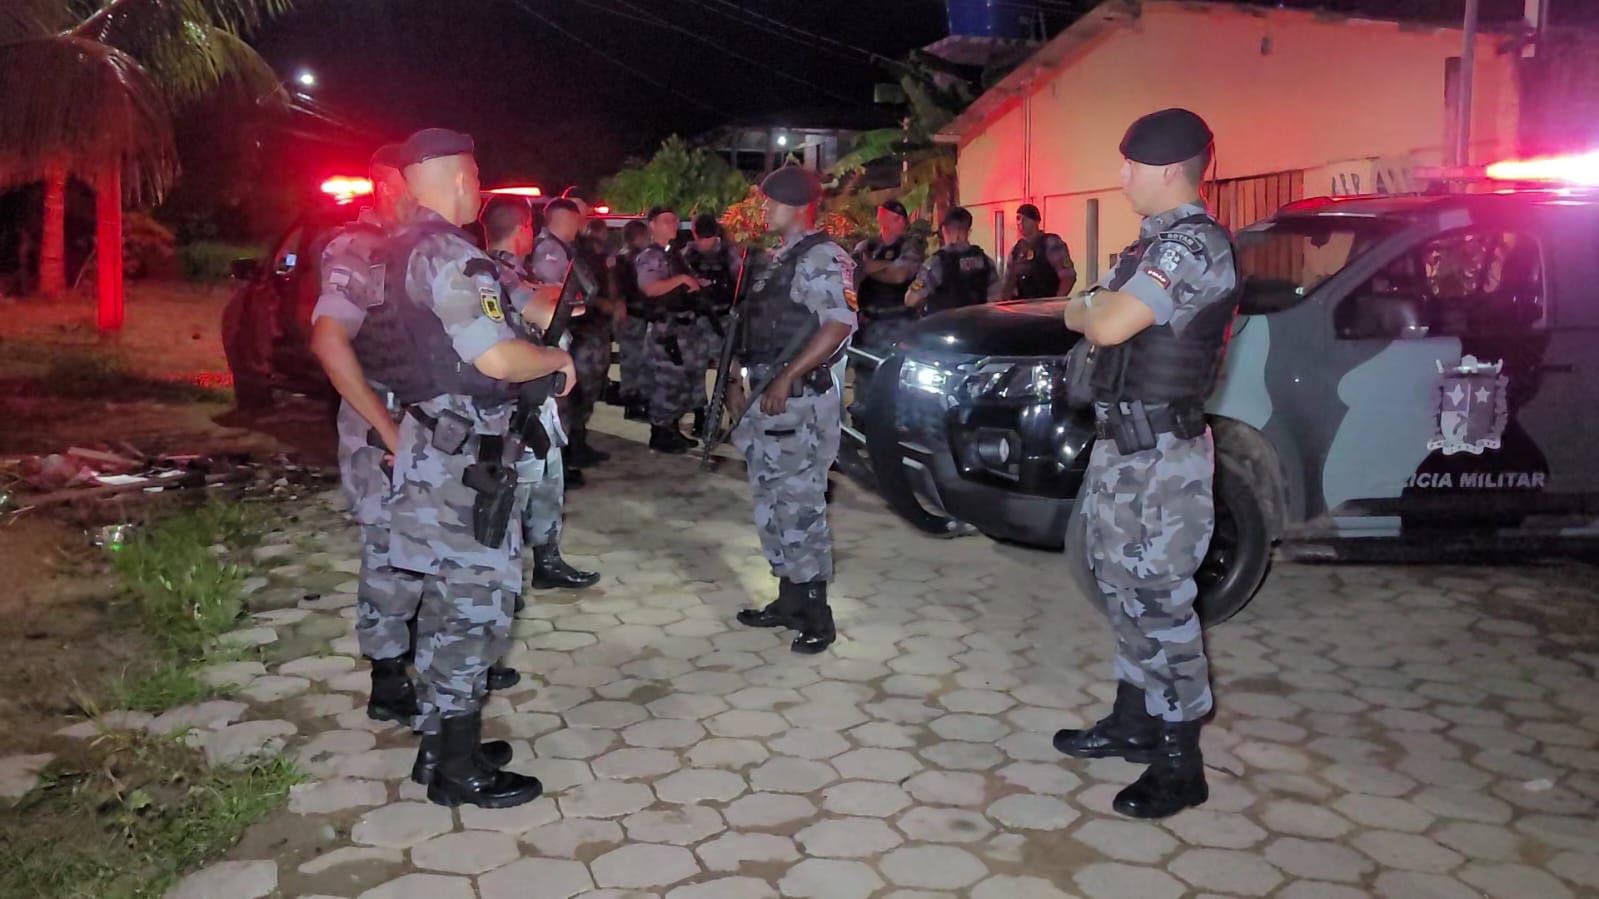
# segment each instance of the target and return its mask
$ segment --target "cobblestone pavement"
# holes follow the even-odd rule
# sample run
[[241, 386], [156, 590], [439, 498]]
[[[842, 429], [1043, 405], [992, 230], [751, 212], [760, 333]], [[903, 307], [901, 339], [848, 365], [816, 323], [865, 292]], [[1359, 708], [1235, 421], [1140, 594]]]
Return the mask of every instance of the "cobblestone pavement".
[[407, 776], [416, 743], [409, 733], [364, 717], [367, 674], [350, 632], [357, 537], [328, 496], [313, 501], [254, 555], [264, 574], [250, 584], [257, 620], [236, 639], [262, 647], [268, 662], [220, 666], [211, 676], [243, 687], [238, 698], [130, 724], [161, 729], [188, 725], [219, 763], [285, 744], [315, 780], [294, 790], [288, 812], [172, 895], [240, 899], [267, 895], [450, 899], [751, 899], [760, 898], [1170, 899], [1219, 896], [1555, 899], [1599, 895], [1599, 635], [1589, 569], [1279, 567], [1255, 605], [1211, 634], [1220, 713], [1203, 735], [1213, 797], [1204, 807], [1155, 824], [1116, 817], [1109, 801], [1138, 769], [1117, 760], [1083, 763], [1058, 756], [1049, 734], [1096, 718], [1108, 704], [1108, 629], [1082, 598], [1063, 589], [1054, 557], [974, 538], [939, 542], [908, 530], [870, 497], [841, 484], [833, 512], [839, 536], [839, 579], [833, 594], [843, 636], [830, 654], [811, 659], [790, 654], [784, 634], [738, 628], [733, 612], [771, 595], [738, 470], [699, 476], [691, 459], [651, 456], [634, 443], [600, 438], [618, 457], [571, 494], [567, 554], [606, 575], [592, 591], [535, 593], [515, 625], [513, 663], [529, 677], [487, 706], [489, 735], [513, 741], [516, 769], [542, 778], [548, 795], [519, 810], [448, 810], [428, 804]]

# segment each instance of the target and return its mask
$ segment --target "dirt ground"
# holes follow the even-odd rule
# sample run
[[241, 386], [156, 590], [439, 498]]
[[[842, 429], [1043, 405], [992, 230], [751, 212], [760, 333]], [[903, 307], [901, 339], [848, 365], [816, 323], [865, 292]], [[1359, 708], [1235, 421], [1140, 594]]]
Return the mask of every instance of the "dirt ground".
[[[104, 551], [91, 543], [91, 532], [100, 524], [137, 518], [155, 498], [135, 494], [15, 513], [27, 503], [28, 489], [14, 480], [25, 459], [78, 447], [122, 450], [125, 443], [144, 453], [247, 454], [264, 462], [282, 454], [312, 467], [334, 464], [332, 416], [325, 404], [286, 396], [275, 409], [245, 414], [233, 409], [220, 333], [220, 317], [230, 292], [226, 285], [142, 284], [129, 286], [126, 330], [112, 337], [96, 333], [93, 297], [74, 293], [58, 301], [0, 299], [0, 493], [0, 569], [6, 580], [0, 597], [0, 751], [34, 748], [78, 710], [79, 697], [101, 694], [108, 683], [139, 665], [143, 644], [138, 635], [110, 625], [115, 586]], [[94, 377], [75, 386], [59, 383], [86, 370]]]

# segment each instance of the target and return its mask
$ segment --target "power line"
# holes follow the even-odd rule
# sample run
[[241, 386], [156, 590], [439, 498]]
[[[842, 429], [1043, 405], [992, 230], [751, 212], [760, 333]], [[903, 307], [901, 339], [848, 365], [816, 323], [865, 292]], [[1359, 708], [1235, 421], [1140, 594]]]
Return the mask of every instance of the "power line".
[[[897, 65], [895, 61], [874, 52], [805, 30], [763, 14], [748, 10], [728, 0], [710, 0], [718, 6], [712, 6], [704, 0], [689, 0], [694, 4], [714, 13], [721, 15], [741, 25], [783, 38], [797, 44], [857, 63]], [[833, 45], [843, 47], [846, 52], [836, 49]]]
[[766, 73], [776, 75], [807, 88], [824, 94], [845, 103], [861, 103], [858, 99], [845, 96], [818, 83], [771, 66], [760, 60], [752, 58], [669, 20], [665, 19], [624, 0], [616, 0], [623, 6], [636, 12], [633, 14], [588, 0], [574, 0], [579, 4], [598, 10], [676, 32], [707, 45], [725, 55], [752, 65]]
[[548, 27], [594, 54], [628, 71], [636, 77], [662, 91], [709, 112], [719, 114], [723, 111], [711, 104], [660, 81], [651, 75], [628, 62], [609, 53], [565, 28], [541, 12], [522, 0], [513, 0], [516, 6]]

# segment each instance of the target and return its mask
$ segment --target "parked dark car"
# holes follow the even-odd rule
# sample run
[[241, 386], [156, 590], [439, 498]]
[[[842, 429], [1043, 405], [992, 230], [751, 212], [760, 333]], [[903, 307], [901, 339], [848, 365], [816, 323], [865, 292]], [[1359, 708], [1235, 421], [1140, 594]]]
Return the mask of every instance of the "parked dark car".
[[[1599, 535], [1599, 194], [1539, 188], [1494, 192], [1319, 199], [1297, 202], [1236, 235], [1244, 292], [1220, 384], [1208, 407], [1218, 450], [1216, 535], [1198, 576], [1202, 618], [1222, 621], [1244, 607], [1265, 580], [1275, 551], [1292, 558], [1479, 558], [1484, 553], [1592, 552]], [[1061, 324], [1062, 303], [978, 306], [933, 316], [916, 325], [874, 374], [863, 411], [846, 431], [846, 467], [869, 482], [904, 517], [931, 533], [949, 534], [964, 522], [997, 539], [1057, 550], [1063, 547], [1093, 437], [1090, 419], [1064, 404], [1064, 357], [1078, 338]]]

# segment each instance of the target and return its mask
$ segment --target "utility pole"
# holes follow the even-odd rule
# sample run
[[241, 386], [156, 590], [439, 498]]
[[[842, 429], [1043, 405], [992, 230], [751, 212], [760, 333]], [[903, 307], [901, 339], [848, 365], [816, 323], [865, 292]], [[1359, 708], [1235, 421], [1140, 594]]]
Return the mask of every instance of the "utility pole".
[[1463, 27], [1463, 46], [1458, 77], [1456, 144], [1454, 151], [1454, 164], [1460, 166], [1470, 165], [1469, 151], [1475, 50], [1478, 27], [1480, 0], [1466, 0]]

